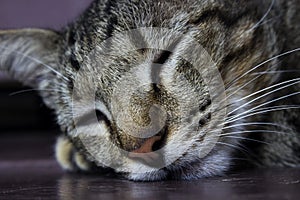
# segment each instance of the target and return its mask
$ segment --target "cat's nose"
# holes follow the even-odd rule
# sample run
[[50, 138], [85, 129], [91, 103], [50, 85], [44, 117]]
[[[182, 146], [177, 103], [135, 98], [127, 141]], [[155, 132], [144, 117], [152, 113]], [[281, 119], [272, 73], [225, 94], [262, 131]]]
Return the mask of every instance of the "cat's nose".
[[157, 151], [155, 151], [155, 147], [154, 149], [156, 143], [162, 140], [162, 136], [153, 136], [144, 141], [141, 146], [137, 149], [129, 153], [129, 158], [136, 160], [136, 159], [148, 165], [152, 166], [156, 166], [158, 164], [156, 163], [161, 163], [163, 159], [162, 158], [162, 154]]
[[160, 141], [162, 137], [160, 136], [155, 136], [151, 137], [144, 141], [144, 143], [137, 149], [131, 152], [134, 153], [147, 153], [157, 150], [155, 149], [154, 148], [154, 144], [159, 141]]
[[166, 125], [157, 135], [148, 138], [142, 142], [140, 146], [136, 149], [130, 152], [129, 153], [129, 158], [136, 159], [137, 159], [149, 165], [154, 165], [155, 167], [155, 163], [161, 163], [163, 159], [163, 156], [159, 150], [161, 149], [165, 142], [166, 137], [168, 132], [168, 129]]

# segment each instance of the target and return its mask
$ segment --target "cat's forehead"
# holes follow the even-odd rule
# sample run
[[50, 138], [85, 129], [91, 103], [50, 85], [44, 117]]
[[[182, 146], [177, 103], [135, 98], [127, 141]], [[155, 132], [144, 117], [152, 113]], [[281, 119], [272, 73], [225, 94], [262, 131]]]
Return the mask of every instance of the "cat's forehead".
[[[197, 38], [198, 42], [190, 38], [193, 36], [193, 27], [187, 24], [194, 16], [197, 23], [197, 16], [201, 19], [214, 14], [216, 12], [209, 12], [205, 14], [205, 8], [213, 6], [222, 8], [220, 1], [204, 1], [201, 3], [190, 3], [186, 5], [182, 4], [182, 9], [178, 9], [178, 6], [170, 1], [154, 3], [155, 9], [150, 8], [152, 4], [150, 1], [144, 2], [143, 6], [139, 5], [143, 1], [139, 1], [133, 8], [126, 4], [117, 3], [111, 7], [111, 13], [103, 19], [101, 17], [104, 13], [101, 11], [92, 15], [85, 15], [84, 21], [79, 21], [69, 28], [66, 35], [67, 57], [67, 71], [71, 71], [70, 76], [72, 76], [76, 86], [82, 95], [90, 90], [97, 91], [102, 91], [103, 96], [111, 98], [117, 88], [123, 88], [125, 93], [130, 88], [140, 88], [140, 90], [149, 92], [154, 84], [162, 85], [169, 90], [175, 90], [185, 88], [186, 92], [189, 88], [197, 88], [198, 91], [204, 90], [200, 81], [191, 76], [187, 76], [186, 69], [190, 69], [189, 60], [198, 58], [191, 58], [191, 55], [199, 55], [196, 57], [200, 58], [198, 51], [192, 52], [196, 43], [204, 44], [210, 49], [214, 49], [212, 45], [223, 42], [223, 34], [214, 41], [208, 43], [206, 37]], [[150, 14], [141, 10], [136, 15], [132, 15], [135, 9], [144, 9], [153, 10], [154, 13]], [[214, 26], [204, 26], [207, 28], [223, 27], [223, 23], [213, 23]], [[197, 66], [197, 69], [209, 66], [204, 63], [195, 64], [191, 68]], [[128, 12], [116, 12], [121, 9], [128, 9]], [[92, 8], [88, 13], [92, 13], [96, 8]], [[170, 16], [170, 11], [174, 9], [174, 13]], [[211, 53], [217, 55], [217, 51]], [[223, 6], [222, 10], [227, 10]], [[184, 84], [186, 79], [188, 84]], [[211, 33], [207, 30], [207, 34]], [[79, 75], [80, 78], [75, 78]]]

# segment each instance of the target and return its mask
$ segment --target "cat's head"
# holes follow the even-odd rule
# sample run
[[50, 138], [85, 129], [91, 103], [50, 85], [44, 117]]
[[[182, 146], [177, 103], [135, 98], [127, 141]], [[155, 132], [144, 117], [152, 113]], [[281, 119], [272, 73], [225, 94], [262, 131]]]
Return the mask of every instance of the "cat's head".
[[[266, 58], [274, 54], [272, 32], [267, 26], [255, 27], [261, 15], [253, 17], [244, 14], [245, 10], [234, 4], [227, 5], [214, 3], [176, 5], [175, 2], [156, 3], [137, 1], [129, 5], [118, 3], [107, 5], [97, 2], [75, 23], [61, 33], [29, 29], [17, 31], [0, 31], [0, 41], [2, 56], [0, 60], [1, 68], [9, 72], [12, 76], [30, 86], [38, 88], [47, 105], [55, 110], [61, 129], [73, 142], [77, 148], [100, 168], [112, 168], [133, 180], [159, 180], [167, 177], [189, 179], [198, 178], [222, 173], [230, 167], [233, 147], [239, 143], [238, 137], [226, 137], [231, 130], [244, 130], [239, 123], [247, 121], [237, 115], [249, 108], [252, 104], [241, 107], [245, 101], [241, 98], [250, 94], [256, 89], [272, 82], [275, 77], [265, 76], [254, 79], [246, 73]], [[272, 66], [267, 64], [260, 69], [265, 70]]]

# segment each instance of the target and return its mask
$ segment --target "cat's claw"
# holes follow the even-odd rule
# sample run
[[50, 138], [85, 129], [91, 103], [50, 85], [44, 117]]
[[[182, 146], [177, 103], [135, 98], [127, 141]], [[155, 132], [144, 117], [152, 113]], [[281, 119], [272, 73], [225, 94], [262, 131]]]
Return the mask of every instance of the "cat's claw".
[[58, 162], [61, 166], [64, 169], [68, 171], [83, 171], [85, 172], [90, 170], [91, 166], [91, 164], [86, 160], [84, 156], [75, 149], [73, 145], [67, 137], [61, 136], [57, 139], [57, 140], [55, 148], [55, 155]]

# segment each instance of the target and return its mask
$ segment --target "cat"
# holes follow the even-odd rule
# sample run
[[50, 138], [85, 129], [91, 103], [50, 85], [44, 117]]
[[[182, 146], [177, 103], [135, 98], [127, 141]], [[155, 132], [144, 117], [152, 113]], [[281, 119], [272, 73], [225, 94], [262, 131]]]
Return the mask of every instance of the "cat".
[[103, 172], [113, 171], [131, 180], [148, 181], [171, 179], [190, 180], [222, 175], [236, 168], [243, 168], [251, 165], [259, 167], [277, 166], [282, 167], [300, 167], [299, 82], [300, 38], [299, 34], [300, 26], [299, 2], [295, 0], [268, 0], [264, 1], [252, 0], [153, 0], [95, 0], [85, 12], [75, 21], [60, 31], [34, 29], [6, 30], [0, 31], [0, 69], [19, 81], [38, 90], [46, 105], [54, 111], [63, 134], [56, 142], [56, 157], [61, 166], [68, 171]]

